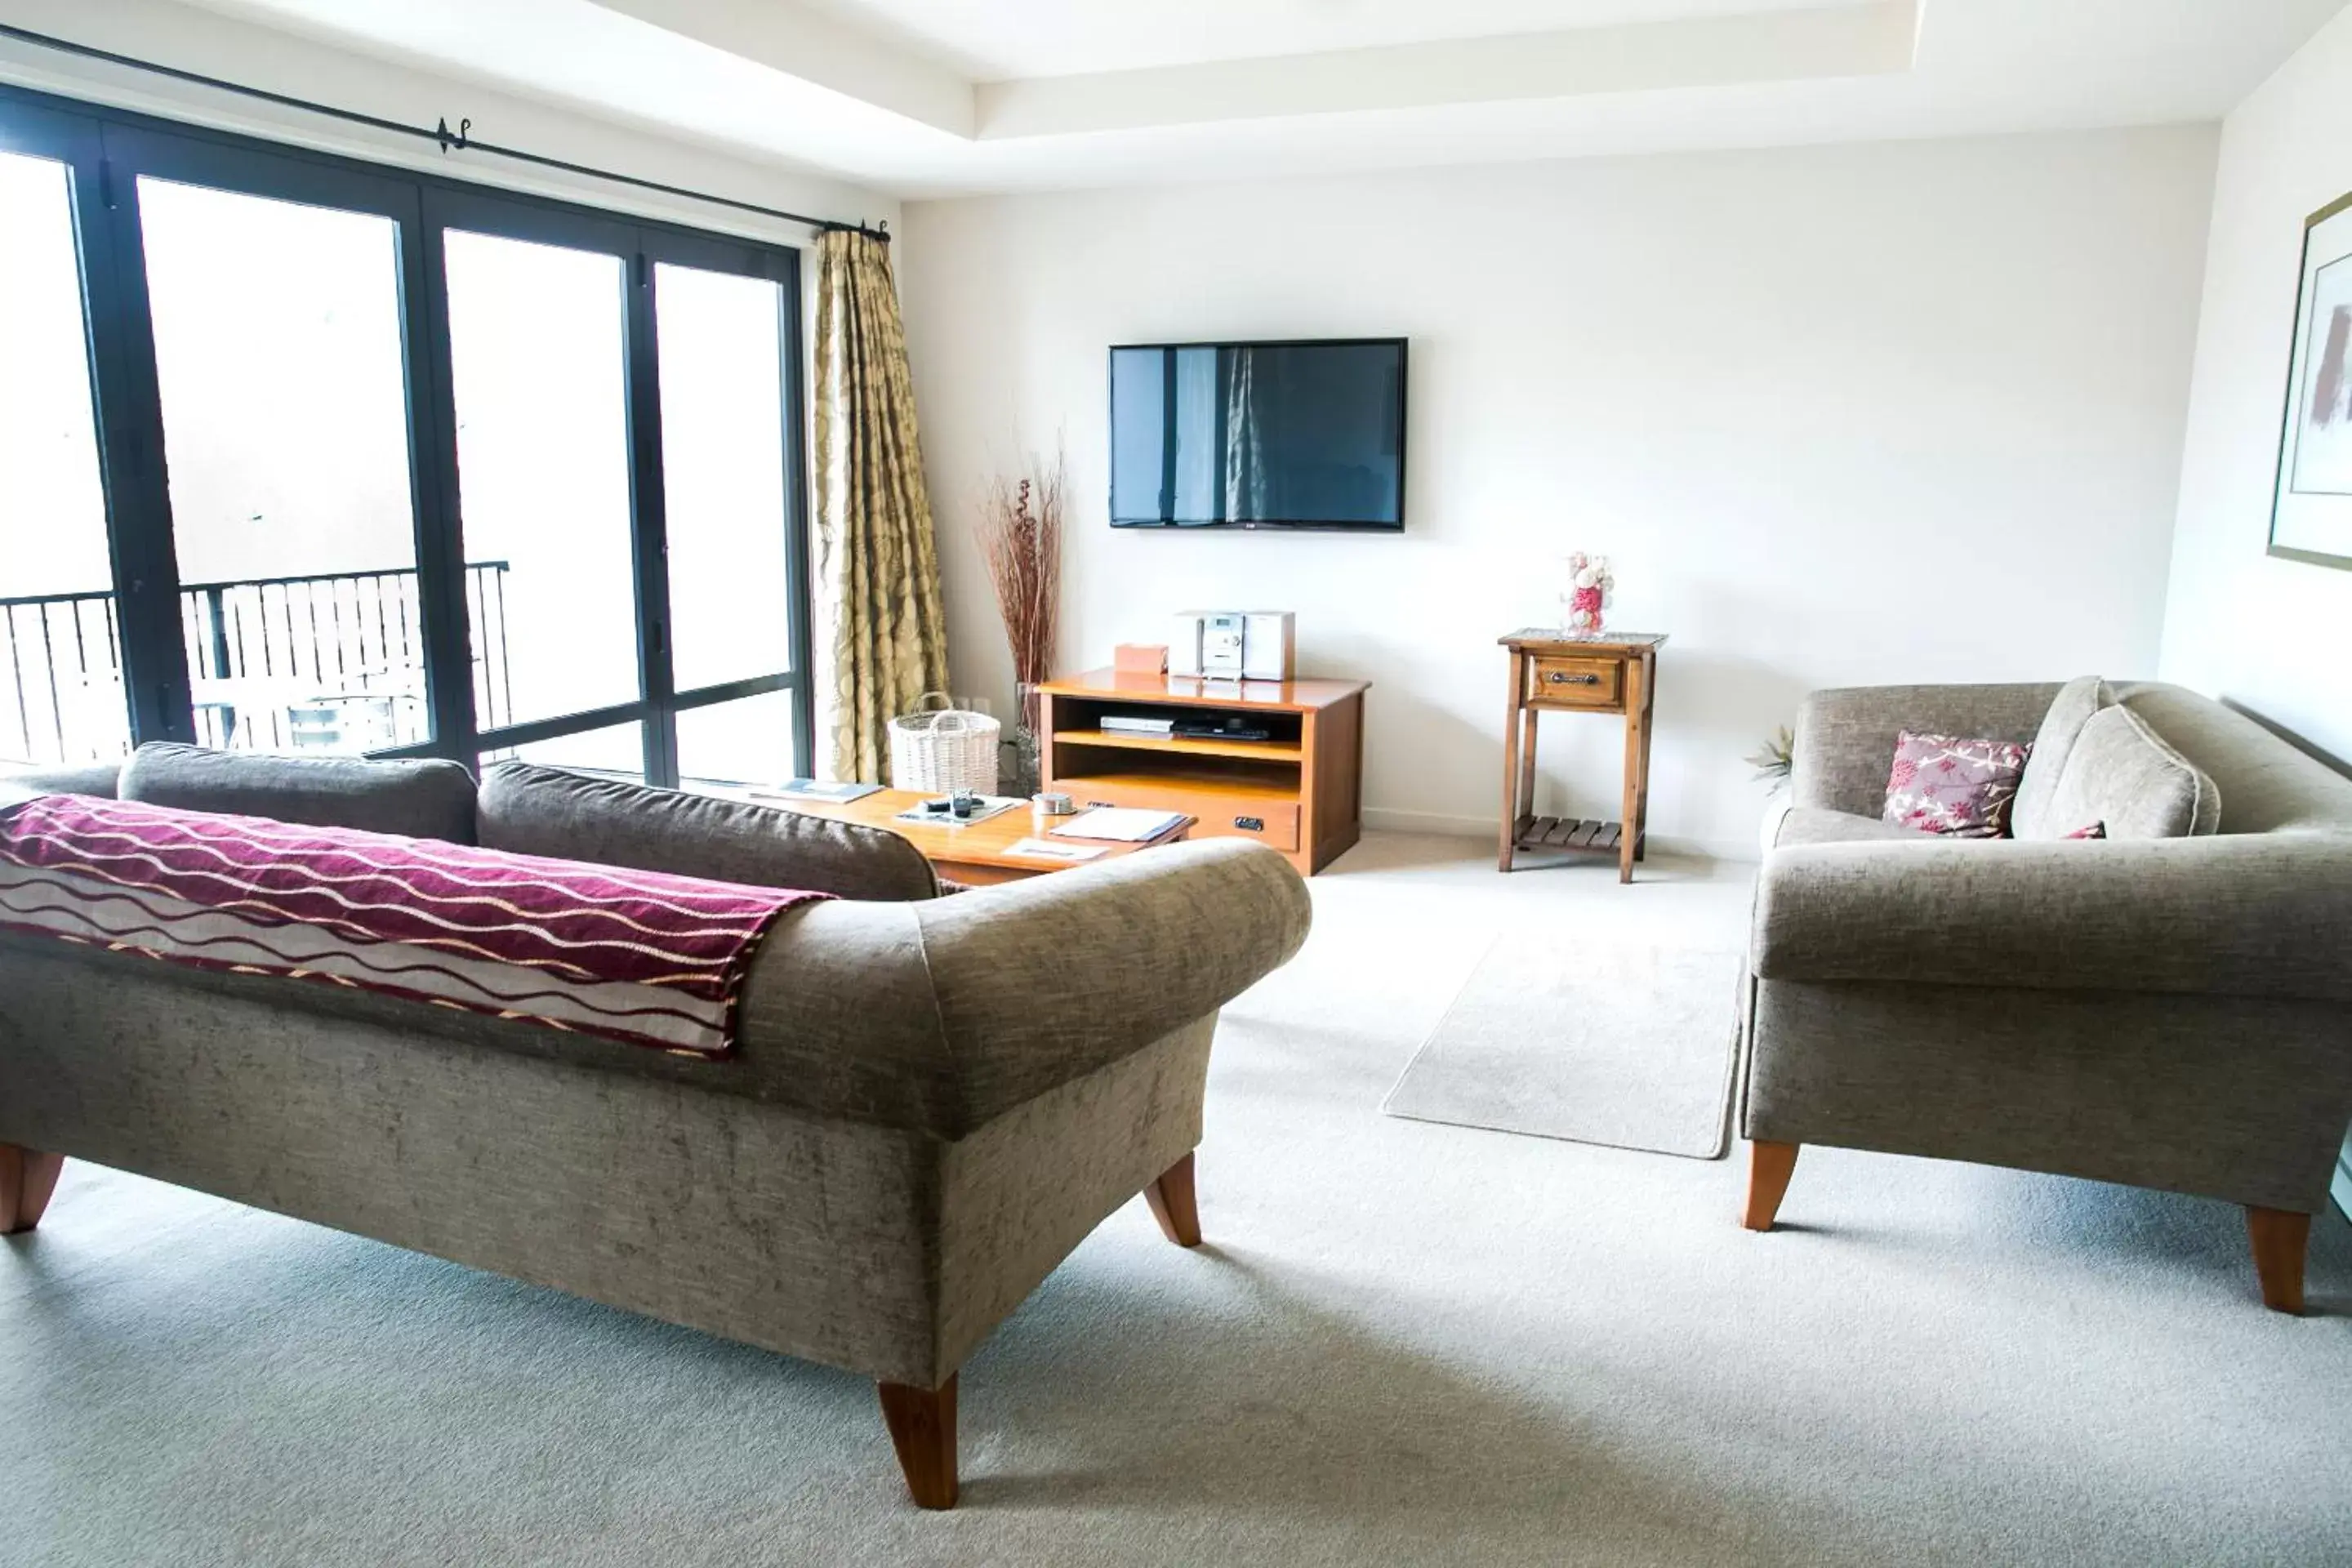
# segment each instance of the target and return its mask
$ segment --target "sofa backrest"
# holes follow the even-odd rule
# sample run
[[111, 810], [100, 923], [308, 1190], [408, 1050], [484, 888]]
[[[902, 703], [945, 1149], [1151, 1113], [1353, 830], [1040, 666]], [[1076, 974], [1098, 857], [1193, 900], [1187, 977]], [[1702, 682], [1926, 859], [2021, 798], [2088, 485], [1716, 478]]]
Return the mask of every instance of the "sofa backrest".
[[2352, 780], [2287, 742], [2252, 719], [2208, 698], [2170, 683], [2118, 683], [2116, 698], [2214, 783], [2220, 796], [2220, 832], [2226, 835], [2290, 831], [2352, 831]]
[[804, 889], [863, 901], [902, 901], [931, 899], [941, 891], [937, 876], [922, 854], [900, 835], [795, 811], [516, 763], [503, 763], [485, 769], [477, 803], [483, 847], [752, 885]]
[[794, 811], [516, 763], [492, 764], [478, 789], [470, 772], [453, 762], [292, 757], [151, 742], [119, 767], [34, 770], [0, 775], [0, 805], [44, 793], [91, 795], [184, 809], [257, 816], [308, 826], [348, 827], [714, 880], [826, 892], [844, 900], [890, 902], [935, 899], [943, 887], [923, 854], [898, 834]]
[[461, 764], [445, 760], [372, 760], [234, 752], [159, 742], [138, 747], [121, 772], [115, 794], [122, 800], [190, 810], [262, 817], [292, 824], [341, 827], [470, 845], [477, 839], [474, 778]]

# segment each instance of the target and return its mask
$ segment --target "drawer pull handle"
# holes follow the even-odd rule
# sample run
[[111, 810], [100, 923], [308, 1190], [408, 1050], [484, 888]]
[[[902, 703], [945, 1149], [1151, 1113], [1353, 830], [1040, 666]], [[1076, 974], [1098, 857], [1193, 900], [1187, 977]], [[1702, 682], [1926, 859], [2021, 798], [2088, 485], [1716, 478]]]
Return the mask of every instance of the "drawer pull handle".
[[1234, 826], [1236, 829], [1252, 832], [1265, 832], [1265, 824], [1263, 818], [1255, 816], [1236, 816], [1234, 820]]
[[1555, 671], [1548, 674], [1546, 678], [1549, 682], [1554, 684], [1599, 685], [1601, 678], [1596, 673], [1571, 674]]

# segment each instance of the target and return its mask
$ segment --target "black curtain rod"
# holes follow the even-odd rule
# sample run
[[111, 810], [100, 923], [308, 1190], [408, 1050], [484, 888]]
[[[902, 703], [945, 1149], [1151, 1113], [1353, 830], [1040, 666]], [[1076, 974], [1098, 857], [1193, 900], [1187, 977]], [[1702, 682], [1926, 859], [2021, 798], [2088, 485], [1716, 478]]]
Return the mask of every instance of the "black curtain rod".
[[0, 22], [0, 36], [48, 48], [436, 143], [445, 154], [453, 150], [480, 152], [540, 167], [556, 170], [799, 224], [821, 232], [856, 232], [887, 244], [887, 220], [875, 226], [816, 217], [559, 159], [474, 139], [469, 134], [472, 120], [461, 117], [457, 131], [451, 131], [446, 119], [429, 129], [306, 100], [106, 50]]

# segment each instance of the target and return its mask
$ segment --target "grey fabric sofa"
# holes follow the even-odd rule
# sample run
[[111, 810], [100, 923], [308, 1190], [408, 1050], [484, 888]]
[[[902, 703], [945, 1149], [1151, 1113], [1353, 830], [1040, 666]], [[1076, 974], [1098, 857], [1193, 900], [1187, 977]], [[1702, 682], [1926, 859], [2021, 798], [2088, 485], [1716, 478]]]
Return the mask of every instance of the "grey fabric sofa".
[[1937, 838], [1877, 820], [1898, 730], [2034, 742], [2057, 685], [1895, 687], [1814, 692], [1800, 715], [1790, 805], [1770, 832], [1755, 908], [1742, 1120], [1752, 1154], [1746, 1224], [1769, 1230], [1805, 1142], [1972, 1161], [2220, 1197], [2246, 1206], [2263, 1300], [2278, 1310], [2300, 1311], [2308, 1220], [2322, 1208], [2352, 1109], [2352, 783], [2242, 715], [2179, 688], [2147, 683], [2116, 688], [2115, 699], [2219, 790], [2218, 830], [2207, 836], [2101, 841]]
[[[875, 1377], [910, 1489], [925, 1507], [954, 1503], [957, 1368], [1103, 1217], [1141, 1191], [1172, 1240], [1198, 1244], [1190, 1153], [1201, 1137], [1205, 1069], [1220, 1007], [1296, 951], [1309, 923], [1305, 886], [1279, 854], [1220, 839], [945, 898], [843, 899], [789, 913], [764, 940], [748, 978], [735, 1059], [698, 1061], [404, 1001], [258, 976], [215, 973], [0, 932], [0, 1231], [37, 1222], [62, 1157], [85, 1158]], [[677, 858], [645, 824], [666, 811], [695, 819], [706, 875], [711, 833], [737, 835], [736, 858], [784, 886], [809, 834], [829, 876], [861, 876], [857, 851], [898, 852], [793, 815], [523, 770], [495, 770], [477, 801], [455, 766], [273, 762], [143, 751], [120, 776], [123, 791], [311, 822], [384, 813], [397, 796], [458, 835], [612, 851], [647, 869]], [[53, 782], [0, 780], [0, 802]], [[102, 792], [117, 781], [86, 773], [56, 782]]]

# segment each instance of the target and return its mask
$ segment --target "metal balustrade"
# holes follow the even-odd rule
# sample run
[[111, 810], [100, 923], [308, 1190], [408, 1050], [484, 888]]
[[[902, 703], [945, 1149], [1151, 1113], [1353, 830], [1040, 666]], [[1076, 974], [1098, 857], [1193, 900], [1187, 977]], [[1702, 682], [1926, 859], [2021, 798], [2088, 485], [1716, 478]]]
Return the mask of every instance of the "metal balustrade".
[[[404, 569], [187, 584], [181, 591], [181, 615], [197, 739], [226, 750], [362, 752], [417, 744], [430, 739], [417, 572]], [[115, 595], [100, 592], [0, 599], [0, 761], [63, 765], [108, 760], [127, 752], [131, 740]], [[468, 563], [466, 581], [478, 724], [486, 731], [511, 721], [512, 696], [507, 648], [506, 561]]]

